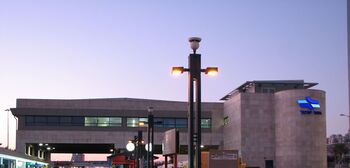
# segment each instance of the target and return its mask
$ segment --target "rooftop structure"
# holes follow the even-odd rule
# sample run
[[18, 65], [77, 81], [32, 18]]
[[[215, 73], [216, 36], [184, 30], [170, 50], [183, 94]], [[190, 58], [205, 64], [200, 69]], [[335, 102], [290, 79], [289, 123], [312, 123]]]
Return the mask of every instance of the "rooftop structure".
[[243, 84], [219, 100], [227, 100], [233, 95], [237, 93], [243, 93], [247, 92], [254, 93], [272, 93], [284, 90], [297, 89], [308, 89], [312, 87], [317, 85], [319, 83], [305, 83], [304, 80], [264, 80], [260, 81], [248, 81]]

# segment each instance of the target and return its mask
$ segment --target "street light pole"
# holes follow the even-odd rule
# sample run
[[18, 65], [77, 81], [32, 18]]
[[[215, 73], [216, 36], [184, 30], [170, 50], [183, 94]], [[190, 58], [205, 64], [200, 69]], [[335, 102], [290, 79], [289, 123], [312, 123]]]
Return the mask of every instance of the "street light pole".
[[[173, 74], [180, 74], [184, 72], [189, 72], [188, 77], [189, 77], [188, 98], [188, 168], [194, 168], [196, 165], [196, 168], [201, 168], [201, 72], [205, 72], [205, 74], [212, 75], [216, 74], [218, 71], [218, 67], [208, 67], [205, 69], [201, 69], [201, 55], [196, 53], [196, 51], [199, 47], [199, 43], [201, 40], [201, 38], [195, 37], [191, 37], [189, 40], [193, 53], [189, 55], [189, 60], [188, 64], [189, 68], [187, 69], [183, 67], [173, 67], [172, 70]], [[195, 100], [196, 98], [196, 104], [194, 105], [194, 84], [195, 82], [196, 92], [195, 90], [196, 95]]]
[[149, 114], [148, 115], [148, 126], [147, 130], [148, 135], [148, 139], [147, 144], [148, 142], [147, 149], [147, 168], [153, 168], [154, 163], [153, 158], [153, 154], [154, 146], [153, 148], [154, 140], [154, 122], [153, 118], [154, 118], [152, 113], [153, 111], [153, 107], [149, 107], [148, 110]]
[[[190, 132], [192, 132], [190, 138], [189, 137], [189, 142], [190, 146], [189, 151], [191, 151], [189, 160], [193, 162], [189, 162], [190, 167], [196, 165], [197, 168], [201, 168], [201, 147], [200, 149], [201, 143], [201, 127], [200, 123], [201, 117], [201, 80], [200, 76], [201, 68], [201, 56], [200, 54], [196, 54], [194, 49], [194, 54], [190, 54], [189, 59], [189, 76], [190, 80], [189, 95], [189, 109], [190, 113], [189, 118]], [[196, 91], [195, 100], [196, 98], [195, 111], [194, 109], [194, 82], [196, 86]], [[195, 156], [195, 160], [194, 162], [193, 155]]]

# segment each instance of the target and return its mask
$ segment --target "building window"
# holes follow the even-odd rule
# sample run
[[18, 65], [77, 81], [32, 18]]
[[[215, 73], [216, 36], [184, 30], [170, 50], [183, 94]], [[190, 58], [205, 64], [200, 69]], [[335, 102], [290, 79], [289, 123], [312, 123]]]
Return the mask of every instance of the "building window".
[[201, 128], [211, 128], [211, 119], [201, 119]]
[[64, 126], [68, 126], [71, 125], [71, 117], [63, 116], [61, 116], [60, 119], [60, 125]]
[[163, 127], [163, 119], [161, 118], [154, 118], [154, 126], [157, 127]]
[[97, 117], [85, 117], [85, 126], [97, 126], [98, 120], [97, 122]]
[[163, 119], [163, 127], [170, 128], [175, 128], [175, 118], [165, 118], [167, 119]]
[[188, 120], [187, 119], [177, 118], [176, 121], [176, 128], [187, 128]]
[[98, 117], [97, 119], [98, 121], [97, 126], [100, 127], [105, 127], [109, 126], [109, 117]]
[[47, 117], [41, 116], [35, 116], [34, 120], [36, 121], [34, 121], [36, 126], [43, 126], [47, 125]]
[[[148, 122], [148, 118], [127, 118], [127, 127], [139, 127], [139, 122], [143, 122], [147, 123]], [[147, 126], [147, 124], [144, 125]]]
[[60, 117], [54, 116], [51, 116], [47, 117], [47, 125], [52, 126], [58, 126], [60, 123]]
[[72, 116], [72, 123], [71, 121], [72, 126], [84, 126], [84, 121], [85, 123], [84, 117], [78, 117], [74, 116], [73, 118]]
[[85, 117], [85, 126], [89, 126], [102, 127], [119, 126], [123, 125], [122, 124], [122, 119], [119, 117]]
[[274, 93], [275, 91], [275, 89], [273, 88], [263, 88], [262, 91], [262, 93]]
[[110, 125], [108, 126], [114, 126], [121, 127], [122, 125], [122, 118], [120, 117], [110, 117], [109, 119], [109, 123]]
[[34, 117], [32, 116], [26, 116], [25, 119], [25, 124], [29, 126], [33, 126], [35, 122], [34, 121]]

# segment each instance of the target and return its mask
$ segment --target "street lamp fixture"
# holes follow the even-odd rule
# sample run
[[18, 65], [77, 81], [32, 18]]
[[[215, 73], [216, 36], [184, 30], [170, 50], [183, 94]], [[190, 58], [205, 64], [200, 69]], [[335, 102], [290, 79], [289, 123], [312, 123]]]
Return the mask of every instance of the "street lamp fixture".
[[149, 143], [145, 145], [145, 149], [146, 151], [151, 152], [152, 150], [152, 145], [153, 144]]
[[201, 40], [201, 38], [197, 37], [190, 37], [189, 40], [191, 48], [193, 51], [195, 55], [196, 53], [196, 51], [199, 47], [199, 43]]
[[[189, 101], [188, 106], [188, 168], [194, 168], [195, 164], [197, 168], [201, 168], [201, 108], [201, 72], [211, 76], [215, 75], [219, 72], [217, 67], [208, 67], [204, 69], [201, 69], [201, 55], [196, 53], [197, 49], [199, 48], [199, 44], [202, 38], [196, 37], [189, 38], [190, 46], [193, 51], [193, 54], [190, 54], [188, 58], [189, 60], [188, 68], [178, 66], [172, 68], [172, 74], [177, 75], [181, 74], [184, 72], [189, 72], [188, 101]], [[194, 89], [196, 94], [195, 101], [196, 99], [196, 105], [194, 99]], [[196, 162], [196, 164], [193, 163]]]
[[207, 67], [205, 70], [205, 74], [211, 76], [216, 76], [218, 72], [218, 68], [216, 67]]
[[131, 152], [135, 150], [135, 145], [136, 144], [132, 143], [132, 140], [131, 142], [130, 140], [126, 146], [127, 151]]
[[144, 127], [145, 126], [145, 122], [141, 121], [139, 123], [138, 121], [138, 125], [141, 127]]
[[[172, 74], [175, 75], [181, 75], [185, 70], [185, 69], [184, 67], [173, 67], [172, 70]], [[186, 71], [188, 71], [188, 70], [187, 68]]]

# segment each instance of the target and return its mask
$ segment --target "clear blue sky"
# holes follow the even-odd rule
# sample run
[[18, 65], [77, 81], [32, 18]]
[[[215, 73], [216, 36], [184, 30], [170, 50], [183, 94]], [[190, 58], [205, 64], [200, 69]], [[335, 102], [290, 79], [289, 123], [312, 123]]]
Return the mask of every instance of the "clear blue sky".
[[[247, 80], [286, 80], [303, 79], [308, 82], [316, 82], [321, 83], [315, 88], [327, 91], [327, 135], [347, 132], [347, 119], [338, 115], [342, 113], [348, 113], [346, 0], [268, 0], [188, 1], [184, 0], [168, 1], [161, 0], [153, 1], [76, 0], [44, 1], [4, 1], [0, 0], [0, 77], [1, 81], [0, 94], [0, 130], [4, 130], [6, 123], [5, 109], [16, 106], [16, 98], [107, 98], [122, 97], [187, 101], [187, 76], [176, 77], [170, 76], [170, 67], [178, 65], [187, 66], [187, 57], [190, 51], [187, 39], [191, 36], [199, 36], [203, 39], [199, 51], [202, 55], [202, 66], [219, 66], [220, 75], [214, 78], [203, 77], [202, 96], [203, 101], [217, 101], [226, 94]], [[0, 142], [6, 143], [6, 131], [0, 131]], [[15, 126], [14, 121], [11, 117], [11, 131]]]

